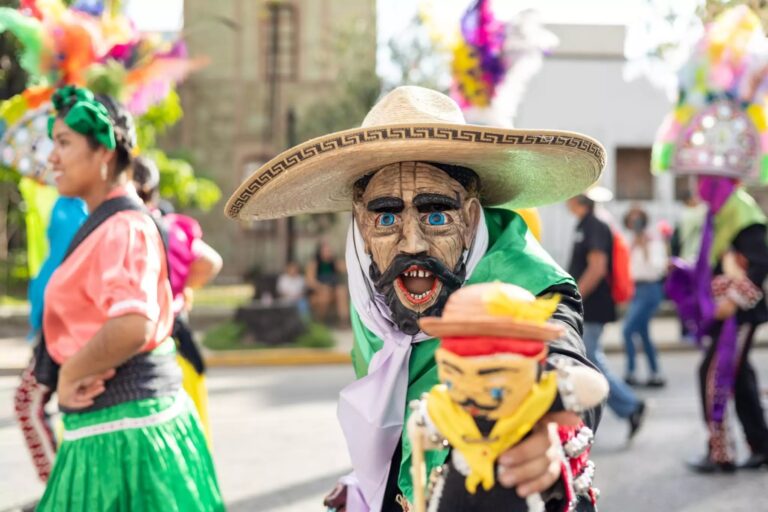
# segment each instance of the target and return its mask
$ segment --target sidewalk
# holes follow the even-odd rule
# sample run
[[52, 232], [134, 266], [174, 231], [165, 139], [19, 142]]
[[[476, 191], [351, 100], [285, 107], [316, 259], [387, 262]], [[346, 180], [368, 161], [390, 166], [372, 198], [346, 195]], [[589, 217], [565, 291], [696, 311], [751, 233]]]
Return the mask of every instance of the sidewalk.
[[[348, 363], [353, 339], [351, 330], [333, 330], [338, 344], [332, 349], [283, 348], [213, 352], [205, 349], [204, 354], [208, 365], [212, 367], [230, 366], [259, 366], [341, 364]], [[31, 346], [23, 337], [13, 336], [0, 338], [0, 373], [6, 374], [19, 371], [28, 363]], [[694, 345], [679, 342], [679, 322], [674, 317], [659, 317], [652, 320], [651, 333], [660, 351], [698, 350]], [[603, 342], [605, 350], [610, 353], [623, 351], [623, 341], [621, 337], [621, 323], [615, 323], [606, 327]], [[759, 329], [756, 338], [756, 346], [768, 347], [768, 323]]]

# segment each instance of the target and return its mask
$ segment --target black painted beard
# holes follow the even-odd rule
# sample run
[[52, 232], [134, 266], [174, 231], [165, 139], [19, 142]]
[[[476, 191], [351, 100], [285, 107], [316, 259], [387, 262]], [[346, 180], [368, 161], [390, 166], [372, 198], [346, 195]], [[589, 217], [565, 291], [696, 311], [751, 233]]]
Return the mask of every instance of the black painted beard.
[[[368, 272], [378, 293], [383, 294], [392, 314], [392, 318], [402, 332], [409, 335], [416, 335], [420, 330], [418, 323], [419, 318], [423, 316], [440, 316], [449, 296], [463, 285], [466, 273], [465, 263], [461, 259], [453, 271], [449, 270], [439, 259], [428, 256], [397, 255], [383, 274], [373, 260]], [[395, 281], [401, 274], [414, 265], [430, 271], [442, 285], [434, 304], [427, 309], [423, 313], [419, 313], [405, 306], [401, 301], [395, 289]]]

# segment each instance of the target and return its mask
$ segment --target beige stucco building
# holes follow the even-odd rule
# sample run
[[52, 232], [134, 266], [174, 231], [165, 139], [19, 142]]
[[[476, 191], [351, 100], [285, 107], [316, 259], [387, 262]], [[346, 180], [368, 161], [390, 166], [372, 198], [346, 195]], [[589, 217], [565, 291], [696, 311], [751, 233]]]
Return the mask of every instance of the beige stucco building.
[[[200, 216], [206, 238], [223, 256], [226, 263], [224, 277], [237, 278], [255, 266], [266, 272], [279, 272], [288, 254], [287, 221], [270, 221], [249, 225], [227, 220], [222, 213], [224, 201], [249, 172], [288, 146], [291, 139], [299, 141], [309, 108], [319, 102], [334, 102], [343, 87], [343, 78], [351, 68], [362, 74], [375, 75], [376, 31], [376, 0], [344, 1], [340, 0], [186, 0], [184, 5], [185, 37], [192, 55], [207, 55], [211, 62], [207, 67], [191, 76], [180, 88], [185, 117], [163, 143], [168, 149], [181, 148], [191, 152], [199, 169], [219, 184], [225, 198], [214, 210]], [[314, 250], [318, 232], [327, 230], [340, 248], [345, 223], [321, 219], [293, 221], [297, 235], [293, 251], [296, 258], [304, 262]]]

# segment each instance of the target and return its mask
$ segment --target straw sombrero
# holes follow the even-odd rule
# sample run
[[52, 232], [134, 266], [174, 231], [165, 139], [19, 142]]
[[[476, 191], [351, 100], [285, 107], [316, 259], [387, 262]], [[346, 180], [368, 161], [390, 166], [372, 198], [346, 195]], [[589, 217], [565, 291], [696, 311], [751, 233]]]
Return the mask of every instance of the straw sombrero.
[[594, 139], [577, 133], [545, 130], [519, 130], [467, 125], [457, 104], [447, 96], [429, 89], [412, 86], [401, 86], [384, 96], [371, 110], [360, 127], [312, 139], [280, 154], [254, 172], [228, 200], [225, 211], [229, 217], [253, 220], [272, 219], [304, 213], [318, 213], [351, 210], [353, 184], [361, 177], [388, 164], [405, 161], [422, 161], [459, 165], [473, 169], [481, 179], [480, 201], [487, 206], [507, 203], [513, 208], [533, 207], [561, 201], [580, 193], [598, 179], [605, 162], [605, 149]]
[[548, 322], [559, 301], [558, 297], [539, 299], [523, 288], [508, 283], [494, 282], [464, 286], [449, 296], [441, 317], [423, 317], [419, 319], [419, 325], [424, 332], [435, 337], [467, 337], [480, 336], [506, 338], [544, 342], [556, 339], [564, 333], [562, 325]]

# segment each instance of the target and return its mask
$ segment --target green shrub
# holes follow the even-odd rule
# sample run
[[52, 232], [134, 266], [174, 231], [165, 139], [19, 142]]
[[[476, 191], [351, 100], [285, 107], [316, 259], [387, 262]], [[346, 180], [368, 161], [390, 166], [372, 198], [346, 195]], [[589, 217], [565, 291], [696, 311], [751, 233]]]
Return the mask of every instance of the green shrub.
[[295, 344], [300, 347], [309, 348], [332, 348], [335, 344], [335, 340], [329, 328], [322, 324], [314, 322], [308, 324], [305, 332], [297, 338]]
[[244, 348], [241, 342], [245, 333], [245, 326], [235, 321], [228, 321], [228, 322], [214, 326], [205, 333], [203, 341], [204, 346], [212, 350], [228, 350]]
[[307, 325], [307, 330], [292, 343], [277, 347], [258, 342], [244, 342], [247, 335], [246, 326], [233, 320], [215, 326], [206, 331], [203, 340], [203, 345], [207, 348], [213, 350], [227, 350], [299, 347], [306, 348], [332, 348], [335, 344], [335, 340], [330, 329], [322, 324], [313, 322]]

